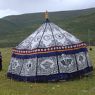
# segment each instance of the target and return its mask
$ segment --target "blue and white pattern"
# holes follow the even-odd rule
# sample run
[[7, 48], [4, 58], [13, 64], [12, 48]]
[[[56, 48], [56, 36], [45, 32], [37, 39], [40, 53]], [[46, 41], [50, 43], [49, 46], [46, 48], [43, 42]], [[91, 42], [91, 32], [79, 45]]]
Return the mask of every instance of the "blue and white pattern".
[[[51, 81], [62, 80], [67, 80], [75, 77], [80, 76], [92, 71], [93, 68], [92, 67], [91, 62], [88, 55], [86, 47], [76, 48], [74, 48], [75, 46], [73, 45], [76, 45], [78, 47], [78, 45], [83, 42], [81, 41], [71, 34], [64, 30], [59, 27], [53, 23], [52, 24], [49, 20], [45, 20], [47, 21], [38, 29], [32, 34], [23, 41], [17, 46], [16, 46], [15, 50], [21, 50], [27, 52], [34, 50], [36, 50], [36, 54], [26, 54], [15, 53], [13, 52], [12, 56], [8, 70], [7, 76], [14, 79], [22, 81], [41, 82]], [[66, 49], [65, 50], [61, 48], [63, 46], [68, 49], [68, 47], [69, 45], [70, 49], [66, 51]], [[45, 48], [47, 51], [48, 49], [51, 51], [49, 52], [45, 52]], [[59, 47], [61, 50], [58, 51]], [[58, 50], [57, 48], [58, 46]], [[51, 49], [49, 49], [50, 47]], [[44, 48], [44, 52], [43, 50]]]

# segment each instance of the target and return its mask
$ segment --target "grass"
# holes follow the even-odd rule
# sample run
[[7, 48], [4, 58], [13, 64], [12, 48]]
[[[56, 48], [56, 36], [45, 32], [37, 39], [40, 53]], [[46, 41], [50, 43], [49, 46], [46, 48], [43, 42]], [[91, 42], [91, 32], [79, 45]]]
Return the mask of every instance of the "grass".
[[[11, 48], [1, 48], [0, 51], [2, 52], [3, 60], [3, 69], [0, 73], [0, 95], [59, 95], [57, 94], [62, 95], [95, 95], [95, 70], [93, 72], [92, 76], [86, 77], [85, 77], [81, 79], [70, 81], [63, 82], [51, 83], [34, 83], [20, 82], [8, 79], [6, 76], [7, 71], [10, 60], [11, 54]], [[89, 54], [93, 64], [94, 68], [95, 68], [95, 47], [91, 47], [93, 48], [93, 51], [89, 51]]]

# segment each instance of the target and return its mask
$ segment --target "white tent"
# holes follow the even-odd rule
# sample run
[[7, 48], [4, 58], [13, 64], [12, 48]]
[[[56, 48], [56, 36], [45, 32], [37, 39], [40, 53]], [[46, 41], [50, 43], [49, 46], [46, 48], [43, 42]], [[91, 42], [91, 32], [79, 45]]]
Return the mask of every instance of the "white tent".
[[62, 80], [66, 80], [70, 79], [83, 75], [92, 71], [92, 69], [93, 69], [88, 55], [87, 46], [84, 42], [81, 41], [71, 34], [64, 30], [59, 27], [53, 23], [48, 20], [48, 18], [46, 18], [46, 22], [42, 24], [40, 28], [39, 28], [32, 34], [23, 41], [17, 46], [13, 49], [12, 56], [9, 67], [8, 71], [7, 76], [13, 79], [19, 80], [22, 81], [40, 82], [53, 81]]

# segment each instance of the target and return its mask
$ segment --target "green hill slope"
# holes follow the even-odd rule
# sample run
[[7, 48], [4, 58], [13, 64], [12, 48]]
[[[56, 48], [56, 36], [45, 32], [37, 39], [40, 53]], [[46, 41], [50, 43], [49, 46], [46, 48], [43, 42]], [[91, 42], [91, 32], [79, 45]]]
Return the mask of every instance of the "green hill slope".
[[[0, 47], [11, 47], [15, 46], [19, 43], [25, 38], [37, 29], [44, 21], [44, 14], [42, 13], [29, 13], [31, 14], [26, 14], [14, 16], [8, 16], [1, 19], [0, 20]], [[93, 9], [87, 9], [74, 11], [56, 12], [50, 12], [49, 15], [50, 20], [62, 28], [68, 31], [69, 32], [70, 32], [76, 36], [80, 39], [88, 43], [88, 30], [90, 35], [89, 41], [90, 40], [92, 45], [95, 45], [95, 41], [94, 37], [95, 33], [95, 8], [91, 8]]]

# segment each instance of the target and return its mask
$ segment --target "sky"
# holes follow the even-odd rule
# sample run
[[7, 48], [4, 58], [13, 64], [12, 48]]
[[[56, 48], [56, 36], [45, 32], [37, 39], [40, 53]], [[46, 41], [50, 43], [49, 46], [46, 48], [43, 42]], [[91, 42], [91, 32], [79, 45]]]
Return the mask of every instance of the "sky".
[[27, 13], [32, 13], [41, 12], [45, 12], [47, 10], [51, 12], [52, 11], [60, 11], [73, 10], [77, 10], [82, 9], [91, 8], [95, 7], [95, 0], [0, 0], [0, 18], [4, 17], [5, 16], [11, 15], [15, 15]]

